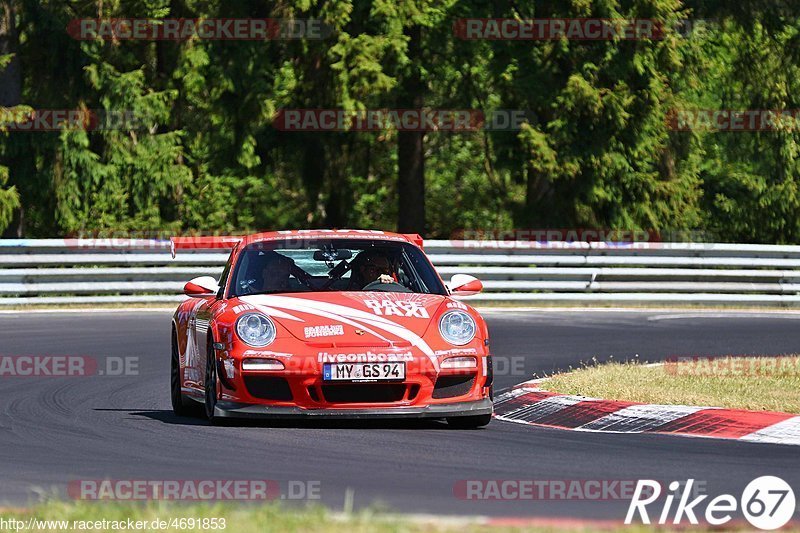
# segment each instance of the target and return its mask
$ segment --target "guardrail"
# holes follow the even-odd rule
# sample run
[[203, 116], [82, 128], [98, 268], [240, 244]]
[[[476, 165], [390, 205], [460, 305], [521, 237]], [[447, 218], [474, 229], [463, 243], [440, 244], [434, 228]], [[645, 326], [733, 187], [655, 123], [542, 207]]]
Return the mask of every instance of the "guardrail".
[[[458, 273], [473, 274], [484, 282], [485, 292], [464, 300], [511, 302], [530, 304], [545, 302], [642, 303], [675, 303], [794, 306], [800, 303], [800, 246], [754, 245], [707, 243], [576, 243], [557, 242], [446, 241], [425, 241], [425, 250], [444, 279]], [[219, 276], [228, 253], [182, 251], [173, 259], [169, 242], [144, 240], [123, 241], [43, 239], [39, 240], [0, 240], [0, 306], [36, 304], [89, 303], [173, 303], [183, 300], [182, 287], [186, 280], [202, 275]]]

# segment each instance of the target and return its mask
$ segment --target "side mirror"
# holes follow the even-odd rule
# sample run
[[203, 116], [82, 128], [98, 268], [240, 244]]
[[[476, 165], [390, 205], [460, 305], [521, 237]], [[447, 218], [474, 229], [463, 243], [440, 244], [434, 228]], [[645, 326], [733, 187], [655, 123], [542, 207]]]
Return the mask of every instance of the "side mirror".
[[184, 294], [191, 297], [202, 297], [215, 296], [219, 289], [217, 282], [213, 277], [207, 276], [202, 276], [193, 279], [186, 283], [184, 287]]
[[452, 294], [456, 296], [468, 296], [480, 293], [483, 289], [483, 285], [481, 281], [473, 276], [464, 274], [456, 274], [451, 277], [450, 283], [448, 285]]

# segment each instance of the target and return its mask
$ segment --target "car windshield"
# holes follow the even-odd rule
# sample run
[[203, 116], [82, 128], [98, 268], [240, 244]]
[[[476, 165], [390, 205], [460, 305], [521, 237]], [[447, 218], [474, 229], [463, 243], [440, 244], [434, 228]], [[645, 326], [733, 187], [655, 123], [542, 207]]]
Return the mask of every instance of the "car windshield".
[[299, 240], [294, 239], [285, 241], [267, 241], [250, 244], [239, 254], [229, 290], [229, 296], [283, 293], [343, 291], [373, 291], [446, 295], [446, 290], [439, 277], [426, 257], [418, 248], [406, 242], [394, 241], [343, 239]]

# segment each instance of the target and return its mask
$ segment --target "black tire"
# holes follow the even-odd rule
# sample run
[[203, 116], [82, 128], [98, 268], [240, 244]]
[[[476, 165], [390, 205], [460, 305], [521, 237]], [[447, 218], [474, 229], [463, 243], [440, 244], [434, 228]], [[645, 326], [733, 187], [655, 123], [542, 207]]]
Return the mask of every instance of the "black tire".
[[480, 415], [456, 417], [447, 418], [448, 425], [455, 429], [476, 429], [488, 425], [493, 417], [490, 413], [485, 415]]
[[209, 338], [207, 349], [206, 365], [204, 385], [205, 395], [205, 399], [204, 403], [206, 419], [215, 424], [216, 418], [214, 414], [218, 394], [217, 381], [217, 371], [216, 356], [211, 338]]
[[176, 335], [173, 329], [171, 345], [171, 353], [170, 392], [172, 408], [175, 415], [181, 417], [196, 416], [199, 411], [197, 407], [197, 403], [186, 397], [181, 391], [180, 374], [180, 359]]

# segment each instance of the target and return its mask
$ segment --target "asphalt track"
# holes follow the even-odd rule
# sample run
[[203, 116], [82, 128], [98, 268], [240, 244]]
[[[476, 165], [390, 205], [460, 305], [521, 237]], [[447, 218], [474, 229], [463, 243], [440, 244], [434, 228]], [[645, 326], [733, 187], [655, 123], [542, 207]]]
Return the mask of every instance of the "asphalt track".
[[[97, 357], [139, 357], [138, 376], [0, 378], [0, 506], [35, 502], [41, 493], [63, 493], [72, 479], [263, 479], [319, 482], [322, 504], [340, 510], [350, 488], [356, 508], [379, 503], [396, 511], [460, 515], [575, 517], [622, 520], [628, 501], [466, 501], [453, 496], [458, 480], [634, 480], [646, 477], [666, 481], [692, 478], [704, 484], [709, 494], [739, 493], [750, 480], [763, 475], [778, 475], [800, 489], [800, 463], [797, 447], [657, 435], [622, 435], [578, 432], [531, 427], [496, 421], [483, 430], [457, 431], [440, 422], [243, 424], [233, 427], [213, 427], [199, 419], [176, 419], [169, 408], [169, 312], [154, 311], [130, 313], [27, 313], [0, 315], [0, 355], [81, 355]], [[696, 313], [687, 312], [553, 311], [487, 311], [493, 353], [497, 358], [496, 389], [597, 358], [659, 360], [672, 355], [783, 354], [800, 352], [800, 314]]]

